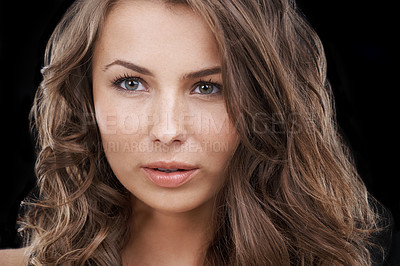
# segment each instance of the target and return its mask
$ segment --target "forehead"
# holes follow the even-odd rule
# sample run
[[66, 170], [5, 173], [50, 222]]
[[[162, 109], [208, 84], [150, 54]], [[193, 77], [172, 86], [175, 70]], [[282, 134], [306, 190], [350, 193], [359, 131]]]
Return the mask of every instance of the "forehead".
[[117, 58], [128, 58], [142, 64], [148, 63], [149, 59], [156, 59], [160, 62], [165, 62], [169, 60], [173, 62], [179, 61], [183, 62], [189, 59], [195, 62], [212, 61], [211, 64], [219, 63], [219, 52], [215, 38], [207, 24], [203, 18], [192, 11], [189, 6], [183, 5], [167, 5], [159, 1], [148, 1], [139, 0], [135, 1], [124, 1], [120, 2], [111, 10], [106, 19], [96, 47], [97, 55], [112, 61]]

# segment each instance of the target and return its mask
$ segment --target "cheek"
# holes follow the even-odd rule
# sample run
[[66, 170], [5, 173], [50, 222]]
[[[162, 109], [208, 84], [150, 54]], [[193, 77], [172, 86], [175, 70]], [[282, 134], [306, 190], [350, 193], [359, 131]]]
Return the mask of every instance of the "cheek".
[[111, 138], [122, 139], [131, 139], [136, 137], [134, 136], [140, 135], [144, 133], [143, 129], [143, 122], [138, 114], [131, 114], [127, 112], [120, 112], [112, 111], [106, 112], [96, 111], [96, 117], [99, 128], [101, 135], [107, 139]]
[[209, 168], [215, 175], [221, 174], [225, 166], [237, 147], [238, 143], [238, 137], [236, 131], [224, 108], [218, 112], [209, 113], [203, 114], [200, 132], [198, 138], [200, 141], [204, 152], [203, 157], [208, 162]]
[[139, 123], [136, 123], [136, 119], [126, 112], [119, 112], [113, 108], [108, 109], [104, 108], [102, 109], [96, 110], [96, 116], [100, 132], [104, 152], [108, 162], [110, 165], [114, 173], [119, 180], [126, 188], [130, 187], [129, 182], [130, 174], [132, 171], [133, 167], [143, 154], [143, 150], [141, 155], [138, 148], [141, 140], [140, 135], [136, 133]]
[[237, 135], [234, 127], [227, 114], [225, 108], [220, 110], [212, 113], [203, 113], [202, 117], [201, 126], [200, 132], [204, 142], [208, 142], [212, 146], [214, 151], [218, 152], [219, 150], [229, 152], [234, 148], [237, 141]]
[[116, 175], [119, 176], [117, 172], [126, 171], [130, 165], [129, 160], [132, 153], [134, 145], [139, 142], [138, 137], [141, 135], [139, 131], [140, 125], [139, 119], [140, 115], [136, 113], [132, 113], [125, 105], [120, 103], [117, 99], [99, 89], [100, 90], [94, 92], [94, 101], [97, 124], [100, 132], [103, 148], [108, 161]]
[[135, 139], [136, 136], [146, 134], [144, 124], [145, 123], [144, 119], [146, 116], [142, 113], [140, 108], [131, 108], [136, 105], [120, 99], [111, 93], [105, 93], [100, 90], [94, 94], [94, 103], [97, 123], [102, 137], [103, 142], [117, 140]]

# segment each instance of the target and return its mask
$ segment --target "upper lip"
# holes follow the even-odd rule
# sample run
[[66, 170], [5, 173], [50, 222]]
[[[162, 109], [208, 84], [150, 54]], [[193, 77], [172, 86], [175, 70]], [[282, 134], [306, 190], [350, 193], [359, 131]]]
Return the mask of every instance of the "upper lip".
[[199, 168], [193, 165], [181, 162], [171, 161], [172, 162], [158, 161], [157, 162], [153, 162], [142, 166], [144, 168], [158, 168], [171, 169], [175, 169], [190, 170], [197, 169]]

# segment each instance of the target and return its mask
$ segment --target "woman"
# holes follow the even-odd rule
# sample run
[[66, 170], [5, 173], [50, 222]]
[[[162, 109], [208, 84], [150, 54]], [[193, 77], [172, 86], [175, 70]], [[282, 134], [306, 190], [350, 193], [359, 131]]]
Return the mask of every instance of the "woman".
[[25, 202], [26, 211], [21, 226], [26, 248], [9, 254], [19, 263], [61, 265], [370, 265], [380, 257], [372, 255], [372, 250], [380, 250], [373, 242], [379, 227], [379, 216], [336, 130], [329, 85], [326, 79], [326, 63], [320, 40], [298, 12], [293, 2], [286, 0], [223, 0], [215, 1], [181, 0], [173, 1], [81, 0], [74, 3], [57, 27], [48, 44], [43, 72], [43, 80], [35, 98], [32, 115], [38, 141], [37, 169], [39, 196]]

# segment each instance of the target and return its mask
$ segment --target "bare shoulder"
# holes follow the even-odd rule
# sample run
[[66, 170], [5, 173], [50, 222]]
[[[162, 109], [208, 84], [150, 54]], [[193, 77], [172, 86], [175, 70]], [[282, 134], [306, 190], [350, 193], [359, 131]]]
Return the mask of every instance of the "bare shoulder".
[[22, 248], [20, 249], [8, 249], [0, 250], [0, 265], [13, 266], [22, 266], [22, 265], [26, 266], [27, 264], [25, 260], [24, 254], [26, 250], [26, 248]]

